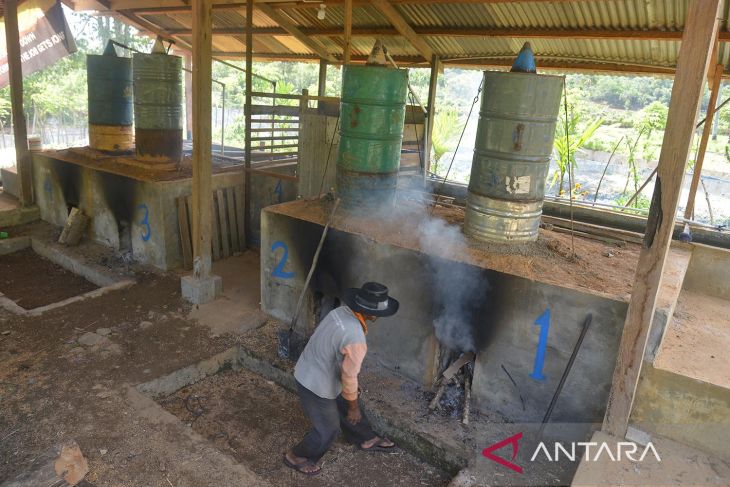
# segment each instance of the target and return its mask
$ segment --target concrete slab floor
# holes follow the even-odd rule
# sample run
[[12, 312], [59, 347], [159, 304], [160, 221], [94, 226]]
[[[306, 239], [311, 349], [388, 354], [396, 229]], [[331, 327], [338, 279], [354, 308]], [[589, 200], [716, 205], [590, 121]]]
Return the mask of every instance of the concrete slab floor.
[[260, 259], [258, 251], [250, 250], [240, 255], [214, 262], [212, 266], [213, 274], [221, 277], [223, 281], [223, 293], [219, 298], [212, 302], [192, 307], [188, 318], [196, 320], [202, 325], [208, 327], [212, 335], [221, 335], [227, 333], [240, 333], [257, 327], [263, 323], [267, 317], [260, 309]]
[[[623, 457], [623, 461], [611, 461], [608, 455], [604, 454], [596, 461], [588, 461], [584, 458], [575, 475], [572, 485], [581, 487], [596, 486], [661, 486], [666, 487], [692, 485], [696, 486], [727, 485], [730, 478], [730, 464], [698, 450], [661, 437], [653, 437], [651, 441], [662, 461], [658, 461], [650, 452], [642, 462], [635, 462]], [[590, 441], [600, 443], [606, 441], [613, 452], [617, 452], [617, 439], [602, 432], [596, 432]], [[638, 450], [640, 455], [644, 448], [639, 445]]]
[[662, 369], [725, 388], [730, 390], [730, 363], [727, 359], [727, 352], [730, 348], [730, 301], [692, 291], [682, 290], [675, 311], [654, 364], [656, 368]]

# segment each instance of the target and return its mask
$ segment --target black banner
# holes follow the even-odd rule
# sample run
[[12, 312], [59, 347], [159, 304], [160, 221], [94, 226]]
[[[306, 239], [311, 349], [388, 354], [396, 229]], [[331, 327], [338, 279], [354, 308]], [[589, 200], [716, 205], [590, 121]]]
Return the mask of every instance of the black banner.
[[[21, 58], [23, 77], [27, 76], [52, 64], [66, 55], [76, 52], [76, 45], [64, 15], [62, 4], [57, 0], [35, 1], [31, 0], [20, 4], [18, 14], [19, 32], [19, 38], [21, 49]], [[4, 24], [3, 22], [2, 43], [4, 52], [0, 53], [0, 89], [9, 84], [7, 54], [5, 43]]]

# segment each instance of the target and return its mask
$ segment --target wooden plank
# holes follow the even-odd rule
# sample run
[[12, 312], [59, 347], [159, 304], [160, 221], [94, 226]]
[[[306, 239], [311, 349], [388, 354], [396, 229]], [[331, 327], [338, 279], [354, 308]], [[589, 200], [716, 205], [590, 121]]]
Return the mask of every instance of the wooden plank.
[[677, 71], [670, 100], [667, 124], [659, 161], [657, 178], [642, 249], [637, 266], [635, 278], [619, 349], [603, 425], [605, 431], [620, 439], [625, 437], [650, 329], [654, 316], [658, 292], [661, 284], [666, 258], [669, 248], [686, 164], [711, 51], [716, 39], [722, 0], [694, 0], [689, 3], [685, 26], [685, 31], [678, 56]]
[[222, 255], [226, 258], [230, 256], [230, 236], [226, 210], [226, 199], [222, 189], [218, 189], [216, 192], [218, 207], [218, 212], [220, 227], [220, 238], [222, 245]]
[[233, 251], [237, 252], [241, 251], [237, 227], [237, 222], [235, 210], [234, 193], [233, 187], [225, 188], [226, 201], [226, 205], [231, 243], [231, 247]]
[[309, 36], [303, 33], [295, 23], [279, 11], [266, 4], [258, 3], [256, 5], [257, 9], [287, 31], [306, 47], [320, 56], [320, 58], [325, 59], [330, 62], [336, 62], [335, 58], [329, 54], [323, 45]]
[[420, 37], [395, 8], [391, 4], [388, 0], [371, 0], [371, 4], [381, 12], [403, 37], [409, 41], [422, 57], [430, 62], [434, 55], [433, 51], [423, 38]]
[[193, 263], [192, 246], [188, 210], [185, 197], [179, 197], [177, 200], [178, 218], [179, 232], [182, 248], [184, 269], [188, 270], [192, 268]]
[[712, 130], [713, 121], [722, 79], [722, 75], [724, 68], [723, 64], [717, 64], [714, 70], [712, 78], [712, 84], [706, 117], [698, 149], [687, 201], [684, 214], [684, 218], [689, 219], [693, 219], [694, 210], [697, 191], [707, 147]]
[[344, 7], [344, 34], [343, 57], [344, 64], [349, 64], [351, 60], [352, 16], [353, 0], [345, 0]]
[[212, 225], [211, 241], [212, 249], [212, 258], [215, 262], [221, 258], [221, 239], [220, 228], [218, 220], [218, 216], [217, 203], [215, 194], [211, 198], [212, 210], [212, 214], [213, 218]]
[[15, 148], [17, 172], [20, 184], [18, 186], [18, 196], [20, 203], [24, 206], [29, 206], [33, 203], [31, 169], [31, 154], [28, 148], [27, 129], [23, 106], [23, 77], [21, 63], [21, 50], [19, 40], [17, 9], [18, 0], [6, 0], [4, 12], [8, 71], [10, 89], [11, 107]]
[[193, 69], [192, 78], [193, 140], [192, 211], [193, 261], [200, 260], [199, 269], [196, 269], [196, 276], [205, 279], [211, 274], [211, 238], [213, 219], [210, 196], [212, 191], [212, 154], [211, 150], [212, 140], [211, 115], [212, 111], [212, 68], [211, 53], [212, 49], [211, 20], [212, 10], [210, 0], [192, 0], [193, 22], [193, 48], [192, 57]]
[[239, 185], [234, 188], [236, 221], [237, 223], [238, 239], [241, 247], [241, 251], [246, 251], [246, 235], [244, 209], [244, 185]]
[[[287, 106], [279, 105], [275, 106], [267, 105], [251, 105], [251, 115], [265, 115], [286, 116], [297, 117], [299, 114], [299, 106]], [[282, 120], [274, 120], [277, 122], [286, 122]], [[259, 123], [259, 120], [255, 121]]]

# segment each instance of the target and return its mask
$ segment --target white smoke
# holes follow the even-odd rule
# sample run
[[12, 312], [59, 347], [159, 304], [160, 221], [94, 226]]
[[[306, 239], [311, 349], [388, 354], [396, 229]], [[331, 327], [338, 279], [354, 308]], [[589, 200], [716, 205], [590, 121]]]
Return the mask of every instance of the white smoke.
[[466, 240], [459, 226], [450, 224], [439, 218], [426, 216], [418, 226], [420, 248], [424, 254], [428, 255], [433, 280], [434, 319], [435, 334], [441, 344], [455, 351], [466, 352], [476, 352], [476, 343], [474, 335], [475, 311], [486, 297], [488, 285], [482, 274], [476, 270], [465, 265], [436, 256], [444, 256], [453, 255], [454, 251], [463, 249], [466, 245]]

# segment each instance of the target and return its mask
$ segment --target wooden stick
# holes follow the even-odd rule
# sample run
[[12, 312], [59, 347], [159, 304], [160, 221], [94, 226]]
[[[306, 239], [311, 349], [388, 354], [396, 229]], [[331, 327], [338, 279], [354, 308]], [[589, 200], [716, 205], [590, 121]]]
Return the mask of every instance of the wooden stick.
[[434, 410], [440, 407], [439, 402], [444, 392], [446, 387], [450, 381], [446, 379], [442, 380], [438, 390], [437, 391], [435, 396], [429, 404], [429, 410], [433, 411]]
[[469, 424], [470, 411], [471, 389], [471, 374], [468, 368], [465, 372], [464, 388], [465, 390], [463, 412], [462, 422], [465, 426]]

